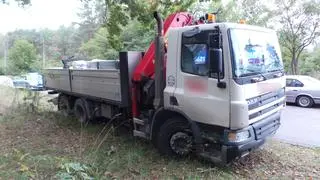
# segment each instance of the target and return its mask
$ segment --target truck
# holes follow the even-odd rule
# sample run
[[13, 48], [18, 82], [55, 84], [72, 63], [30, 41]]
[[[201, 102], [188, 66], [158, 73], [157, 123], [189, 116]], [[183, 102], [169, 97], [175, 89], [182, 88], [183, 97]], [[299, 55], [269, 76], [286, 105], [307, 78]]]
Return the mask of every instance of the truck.
[[115, 65], [107, 68], [87, 69], [70, 68], [66, 65], [62, 68], [45, 68], [44, 79], [45, 88], [58, 95], [58, 109], [65, 115], [74, 115], [82, 123], [88, 122], [97, 117], [107, 118], [111, 121], [127, 121], [131, 124], [133, 136], [143, 138], [151, 141], [161, 154], [171, 156], [184, 157], [192, 154], [210, 161], [216, 164], [228, 164], [236, 159], [243, 157], [264, 144], [266, 140], [276, 132], [280, 125], [281, 112], [285, 105], [285, 79], [281, 54], [276, 32], [274, 30], [247, 24], [243, 21], [237, 22], [216, 22], [216, 13], [208, 13], [199, 18], [194, 18], [190, 12], [177, 12], [170, 15], [163, 21], [159, 13], [154, 11], [157, 31], [154, 40], [146, 51], [125, 51], [119, 52], [119, 58], [114, 61]]

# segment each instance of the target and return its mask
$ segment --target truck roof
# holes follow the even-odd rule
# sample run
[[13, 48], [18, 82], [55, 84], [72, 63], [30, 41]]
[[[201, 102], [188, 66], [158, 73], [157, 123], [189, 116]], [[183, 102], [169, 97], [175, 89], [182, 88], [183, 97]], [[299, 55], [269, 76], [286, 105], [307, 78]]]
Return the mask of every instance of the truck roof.
[[[247, 24], [243, 24], [227, 22], [221, 22], [217, 23], [203, 24], [189, 26], [179, 27], [176, 29], [181, 29], [181, 31], [184, 31], [191, 28], [200, 26], [204, 29], [211, 29], [215, 26], [217, 25], [221, 28], [230, 29], [244, 29], [249, 30], [260, 31], [270, 33], [275, 33], [276, 31], [272, 29], [258, 26], [254, 25]], [[175, 29], [177, 28], [173, 28], [171, 29]]]

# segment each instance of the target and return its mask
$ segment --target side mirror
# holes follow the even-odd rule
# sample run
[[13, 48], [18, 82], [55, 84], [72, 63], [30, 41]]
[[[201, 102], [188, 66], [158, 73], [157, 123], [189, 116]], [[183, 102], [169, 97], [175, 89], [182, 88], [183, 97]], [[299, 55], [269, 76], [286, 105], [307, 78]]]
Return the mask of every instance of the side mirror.
[[219, 49], [215, 48], [210, 48], [210, 70], [213, 72], [218, 72], [218, 74], [222, 73], [223, 72], [223, 68], [222, 64], [223, 64], [222, 54], [222, 50], [220, 47]]
[[222, 88], [226, 88], [226, 84], [225, 82], [221, 82], [220, 79], [221, 79], [220, 74], [223, 73], [223, 66], [222, 49], [220, 48], [210, 48], [209, 52], [210, 62], [210, 72], [218, 73], [217, 74], [217, 78], [218, 82], [217, 87]]

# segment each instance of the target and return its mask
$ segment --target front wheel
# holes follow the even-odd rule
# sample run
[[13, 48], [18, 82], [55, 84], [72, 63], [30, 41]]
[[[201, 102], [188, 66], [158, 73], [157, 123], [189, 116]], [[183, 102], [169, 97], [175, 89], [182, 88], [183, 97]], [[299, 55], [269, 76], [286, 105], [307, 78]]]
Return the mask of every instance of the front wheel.
[[180, 156], [180, 157], [189, 155], [192, 151], [192, 147], [193, 141], [192, 132], [187, 121], [182, 118], [176, 117], [175, 118], [171, 118], [166, 121], [161, 127], [158, 134], [157, 141], [157, 147], [161, 154], [172, 156], [173, 155]]
[[299, 105], [301, 107], [312, 107], [313, 105], [313, 99], [307, 96], [299, 96], [297, 99], [297, 105]]

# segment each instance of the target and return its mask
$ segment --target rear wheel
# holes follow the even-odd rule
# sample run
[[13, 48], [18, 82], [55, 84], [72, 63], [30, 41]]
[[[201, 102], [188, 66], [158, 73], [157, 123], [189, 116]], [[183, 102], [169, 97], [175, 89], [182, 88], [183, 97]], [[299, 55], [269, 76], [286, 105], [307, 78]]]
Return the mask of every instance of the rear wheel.
[[85, 104], [85, 100], [78, 98], [75, 102], [74, 108], [74, 112], [76, 117], [80, 123], [85, 123], [89, 121], [88, 111]]
[[58, 110], [66, 117], [70, 115], [72, 115], [73, 111], [71, 103], [71, 101], [70, 101], [68, 96], [60, 94], [58, 97]]
[[167, 120], [160, 128], [157, 139], [157, 147], [161, 154], [173, 156], [171, 155], [174, 155], [182, 157], [191, 154], [193, 141], [192, 132], [189, 126], [187, 121], [182, 118], [178, 117], [174, 117]]
[[301, 106], [302, 107], [312, 107], [314, 102], [313, 103], [313, 99], [307, 96], [299, 96], [297, 99], [297, 105]]

